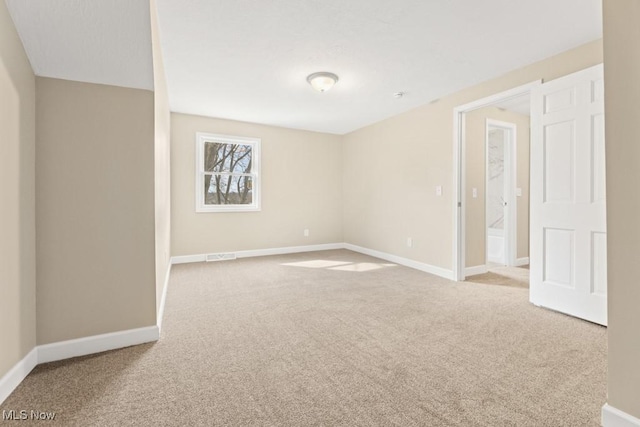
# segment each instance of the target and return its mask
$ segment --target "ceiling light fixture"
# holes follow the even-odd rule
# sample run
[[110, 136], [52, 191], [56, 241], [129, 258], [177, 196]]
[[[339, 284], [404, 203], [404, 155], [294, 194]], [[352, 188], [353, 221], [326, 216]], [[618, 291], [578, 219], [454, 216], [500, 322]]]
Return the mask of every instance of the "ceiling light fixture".
[[337, 75], [333, 73], [327, 72], [317, 72], [308, 76], [307, 80], [309, 83], [316, 91], [323, 92], [327, 91], [332, 88], [339, 79]]

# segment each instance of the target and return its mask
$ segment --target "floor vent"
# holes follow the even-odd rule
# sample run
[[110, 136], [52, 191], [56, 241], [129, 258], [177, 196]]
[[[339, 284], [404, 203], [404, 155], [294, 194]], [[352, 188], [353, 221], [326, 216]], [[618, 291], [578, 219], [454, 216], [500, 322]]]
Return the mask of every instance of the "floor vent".
[[219, 261], [228, 260], [232, 260], [236, 259], [236, 254], [234, 253], [210, 253], [212, 254], [207, 254], [205, 260], [207, 262]]

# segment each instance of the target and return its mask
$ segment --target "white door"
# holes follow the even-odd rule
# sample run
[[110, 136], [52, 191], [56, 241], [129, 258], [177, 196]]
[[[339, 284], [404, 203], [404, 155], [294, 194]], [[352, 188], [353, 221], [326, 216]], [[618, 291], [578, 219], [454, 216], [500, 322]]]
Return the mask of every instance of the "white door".
[[607, 301], [605, 174], [604, 103], [603, 66], [599, 65], [538, 86], [532, 91], [531, 134], [530, 269], [530, 298], [532, 303], [603, 325], [607, 324]]

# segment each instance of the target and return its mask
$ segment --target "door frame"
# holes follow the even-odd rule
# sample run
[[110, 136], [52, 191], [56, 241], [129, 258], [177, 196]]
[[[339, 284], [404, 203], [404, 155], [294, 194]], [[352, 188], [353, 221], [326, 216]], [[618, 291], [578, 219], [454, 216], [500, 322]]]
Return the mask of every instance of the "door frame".
[[506, 100], [530, 93], [533, 88], [542, 84], [542, 80], [535, 81], [464, 104], [453, 108], [453, 189], [454, 194], [453, 201], [454, 225], [453, 246], [453, 279], [457, 281], [465, 280], [465, 205], [464, 201], [465, 189], [465, 134], [465, 117], [466, 113]]
[[507, 203], [504, 219], [504, 260], [506, 265], [513, 266], [516, 264], [517, 240], [517, 214], [516, 205], [517, 165], [517, 127], [515, 123], [503, 121], [487, 118], [485, 124], [485, 189], [484, 193], [485, 205], [485, 265], [489, 264], [488, 243], [489, 239], [488, 232], [488, 213], [489, 209], [487, 201], [488, 199], [489, 177], [488, 171], [489, 151], [489, 127], [498, 128], [508, 131], [508, 138], [505, 142], [504, 156], [505, 160], [504, 181], [504, 199]]

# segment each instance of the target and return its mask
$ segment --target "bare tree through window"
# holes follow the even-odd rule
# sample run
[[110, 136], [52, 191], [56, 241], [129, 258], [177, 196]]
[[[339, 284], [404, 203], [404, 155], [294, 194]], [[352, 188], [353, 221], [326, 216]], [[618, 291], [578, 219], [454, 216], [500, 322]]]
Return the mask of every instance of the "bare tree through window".
[[252, 162], [252, 147], [248, 145], [233, 144], [213, 142], [206, 142], [205, 147], [204, 164], [205, 172], [212, 172], [212, 174], [205, 174], [204, 192], [205, 204], [215, 204], [219, 205], [228, 204], [252, 204], [252, 178], [251, 174]]
[[204, 209], [223, 209], [227, 211], [231, 209], [244, 207], [245, 211], [256, 204], [257, 157], [256, 149], [259, 140], [249, 138], [233, 137], [199, 134], [199, 165], [199, 183], [201, 202]]

